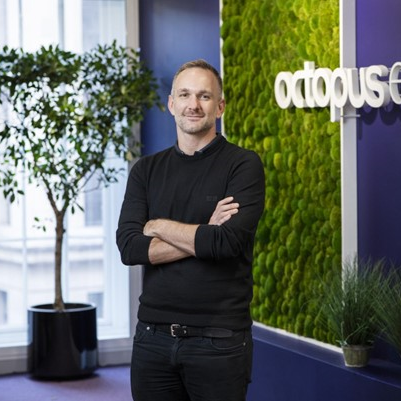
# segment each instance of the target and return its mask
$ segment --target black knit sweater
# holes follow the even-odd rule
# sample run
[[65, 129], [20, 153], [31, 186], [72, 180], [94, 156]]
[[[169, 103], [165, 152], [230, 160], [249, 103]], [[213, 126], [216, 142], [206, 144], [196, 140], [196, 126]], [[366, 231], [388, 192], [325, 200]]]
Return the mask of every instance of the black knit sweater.
[[[144, 280], [138, 316], [141, 321], [156, 323], [174, 323], [204, 327], [220, 327], [234, 329], [248, 328], [251, 324], [249, 305], [252, 298], [252, 260], [254, 235], [264, 207], [264, 172], [262, 163], [256, 153], [241, 148], [226, 141], [224, 137], [219, 134], [210, 146], [192, 156], [183, 155], [175, 146], [153, 155], [143, 157], [135, 164], [130, 173], [117, 231], [117, 242], [123, 263], [127, 265], [145, 264]], [[200, 224], [195, 237], [195, 257], [189, 257], [176, 262], [157, 265], [150, 265], [148, 254], [151, 237], [143, 235], [143, 227], [149, 219], [163, 218], [191, 224]], [[230, 195], [240, 204], [239, 212], [221, 226], [207, 224], [218, 201]]]

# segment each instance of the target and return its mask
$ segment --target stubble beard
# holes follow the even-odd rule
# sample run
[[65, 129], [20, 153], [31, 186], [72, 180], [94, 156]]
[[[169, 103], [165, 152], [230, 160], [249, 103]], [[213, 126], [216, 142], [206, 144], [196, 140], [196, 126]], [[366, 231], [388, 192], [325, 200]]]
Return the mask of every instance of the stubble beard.
[[209, 131], [214, 125], [215, 124], [211, 121], [205, 121], [199, 124], [197, 122], [196, 124], [185, 121], [185, 116], [181, 116], [176, 122], [179, 127], [181, 130], [183, 132], [190, 135], [195, 135], [205, 133]]

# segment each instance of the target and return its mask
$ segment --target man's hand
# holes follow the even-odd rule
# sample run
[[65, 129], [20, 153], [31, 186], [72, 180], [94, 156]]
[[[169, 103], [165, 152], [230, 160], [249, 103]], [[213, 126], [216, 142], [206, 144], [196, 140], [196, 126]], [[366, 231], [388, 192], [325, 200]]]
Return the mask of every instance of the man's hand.
[[218, 202], [216, 208], [213, 213], [208, 223], [210, 225], [221, 225], [230, 219], [233, 215], [238, 213], [239, 207], [239, 203], [233, 202], [234, 198], [231, 196], [226, 198], [225, 198]]

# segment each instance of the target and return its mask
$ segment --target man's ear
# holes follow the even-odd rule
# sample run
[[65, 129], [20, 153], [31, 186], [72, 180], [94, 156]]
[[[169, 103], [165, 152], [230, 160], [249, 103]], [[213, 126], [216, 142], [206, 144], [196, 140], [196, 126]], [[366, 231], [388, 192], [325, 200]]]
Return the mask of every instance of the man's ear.
[[174, 110], [174, 102], [173, 97], [174, 96], [170, 95], [168, 97], [168, 108], [170, 112], [173, 116], [175, 115]]
[[224, 99], [222, 99], [219, 101], [218, 108], [217, 118], [219, 118], [223, 115], [225, 108], [226, 104]]

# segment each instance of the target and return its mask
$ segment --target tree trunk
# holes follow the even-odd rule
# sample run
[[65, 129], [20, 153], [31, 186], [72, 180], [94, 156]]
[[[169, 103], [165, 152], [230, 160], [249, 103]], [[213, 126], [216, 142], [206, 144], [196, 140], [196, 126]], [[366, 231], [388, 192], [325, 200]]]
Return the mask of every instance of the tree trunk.
[[56, 213], [56, 231], [55, 254], [55, 293], [54, 308], [59, 311], [64, 309], [64, 304], [62, 292], [62, 250], [64, 234], [65, 230], [64, 227], [64, 223], [65, 211], [60, 212]]

